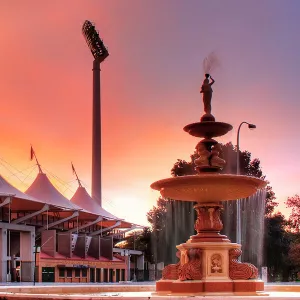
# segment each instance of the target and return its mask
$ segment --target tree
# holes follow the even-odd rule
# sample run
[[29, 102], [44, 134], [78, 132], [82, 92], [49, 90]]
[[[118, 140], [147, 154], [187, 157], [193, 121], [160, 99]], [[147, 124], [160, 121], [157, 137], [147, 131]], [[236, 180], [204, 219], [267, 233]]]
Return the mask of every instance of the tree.
[[149, 223], [150, 223], [152, 227], [152, 231], [160, 232], [166, 225], [165, 223], [167, 210], [167, 205], [168, 201], [160, 197], [159, 197], [157, 201], [156, 206], [152, 206], [154, 207], [147, 213], [147, 219]]
[[294, 266], [296, 266], [299, 270], [300, 268], [300, 244], [292, 244], [289, 250], [288, 256]]
[[289, 217], [289, 224], [292, 230], [298, 233], [300, 233], [300, 199], [299, 195], [296, 194], [296, 195], [292, 197], [288, 197], [287, 201], [285, 203], [287, 207], [288, 208], [292, 208], [292, 210]]
[[265, 211], [265, 215], [266, 217], [270, 217], [274, 211], [275, 207], [279, 206], [278, 205], [278, 202], [275, 202], [276, 198], [275, 194], [270, 185], [267, 185], [266, 190], [266, 194]]
[[121, 242], [116, 245], [115, 246], [122, 249], [131, 249], [136, 250], [143, 251], [146, 261], [152, 263], [154, 262], [153, 257], [152, 245], [151, 240], [152, 242], [151, 235], [151, 231], [149, 227], [146, 227], [142, 229], [144, 230], [134, 230], [127, 234], [125, 240]]
[[300, 272], [300, 244], [298, 243], [292, 243], [290, 248], [289, 250], [288, 257], [291, 265], [291, 269], [293, 269], [294, 273], [293, 275], [294, 279], [300, 279], [299, 276]]
[[151, 241], [153, 257], [154, 262], [155, 266], [155, 278], [158, 279], [158, 270], [157, 265], [159, 261], [164, 261], [164, 256], [162, 250], [165, 248], [161, 246], [166, 244], [167, 237], [163, 234], [168, 231], [165, 229], [167, 225], [167, 208], [168, 200], [162, 199], [164, 198], [159, 197], [157, 201], [157, 205], [152, 208], [147, 214], [147, 219], [151, 226]]
[[273, 215], [266, 218], [266, 229], [264, 247], [264, 252], [265, 262], [268, 268], [269, 280], [274, 281], [279, 279], [281, 280], [288, 281], [288, 277], [290, 269], [290, 265], [288, 257], [290, 246], [291, 239], [286, 231], [286, 227], [288, 223], [284, 216], [280, 213], [278, 213]]

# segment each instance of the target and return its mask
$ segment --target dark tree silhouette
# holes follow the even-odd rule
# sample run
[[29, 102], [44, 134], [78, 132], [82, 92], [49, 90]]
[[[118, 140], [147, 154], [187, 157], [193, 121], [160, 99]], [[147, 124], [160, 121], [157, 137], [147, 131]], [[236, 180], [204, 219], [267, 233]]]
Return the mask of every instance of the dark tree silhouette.
[[287, 207], [287, 208], [291, 208], [292, 210], [289, 217], [289, 224], [292, 230], [298, 233], [300, 233], [300, 196], [296, 194], [296, 195], [292, 197], [288, 197], [287, 201], [285, 203]]
[[271, 281], [279, 280], [288, 281], [288, 277], [290, 269], [290, 263], [288, 257], [290, 245], [291, 240], [289, 235], [286, 231], [286, 227], [288, 223], [284, 216], [280, 212], [273, 215], [266, 217], [266, 227], [264, 249], [264, 254], [266, 262], [268, 269], [268, 280]]

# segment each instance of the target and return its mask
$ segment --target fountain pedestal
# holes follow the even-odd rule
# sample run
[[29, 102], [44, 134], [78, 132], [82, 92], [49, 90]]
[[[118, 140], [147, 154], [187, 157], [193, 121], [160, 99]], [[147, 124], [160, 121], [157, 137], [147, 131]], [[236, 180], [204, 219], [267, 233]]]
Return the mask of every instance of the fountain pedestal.
[[195, 223], [195, 229], [198, 233], [192, 237], [186, 242], [177, 246], [179, 262], [165, 267], [163, 274], [163, 278], [155, 284], [157, 293], [170, 294], [221, 293], [228, 293], [232, 294], [237, 293], [257, 294], [259, 290], [263, 292], [264, 284], [261, 280], [256, 280], [258, 273], [257, 268], [251, 264], [238, 262], [238, 258], [242, 253], [240, 244], [232, 243], [226, 236], [219, 233], [223, 226], [220, 216], [221, 203], [199, 203], [193, 207], [197, 210], [197, 219]]
[[230, 242], [226, 235], [220, 235], [220, 231], [224, 228], [220, 217], [220, 213], [222, 208], [222, 204], [213, 202], [211, 203], [199, 203], [196, 205], [194, 207], [197, 213], [197, 219], [195, 223], [195, 228], [197, 235], [192, 236], [190, 240], [191, 243], [206, 242]]

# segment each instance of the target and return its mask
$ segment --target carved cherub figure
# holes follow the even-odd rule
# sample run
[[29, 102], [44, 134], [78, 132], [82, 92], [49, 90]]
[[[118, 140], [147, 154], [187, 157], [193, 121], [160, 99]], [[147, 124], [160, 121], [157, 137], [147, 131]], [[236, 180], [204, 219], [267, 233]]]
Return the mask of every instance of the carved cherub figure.
[[206, 147], [202, 142], [198, 143], [196, 147], [196, 151], [199, 156], [199, 158], [195, 159], [195, 164], [199, 166], [209, 166], [209, 158], [211, 154], [210, 151], [208, 151]]
[[226, 163], [223, 159], [219, 157], [219, 155], [222, 150], [220, 144], [215, 144], [213, 147], [211, 152], [210, 163], [211, 166], [216, 167], [222, 168], [224, 167]]
[[222, 260], [220, 255], [216, 254], [212, 256], [211, 261], [211, 268], [214, 273], [217, 273], [222, 272]]

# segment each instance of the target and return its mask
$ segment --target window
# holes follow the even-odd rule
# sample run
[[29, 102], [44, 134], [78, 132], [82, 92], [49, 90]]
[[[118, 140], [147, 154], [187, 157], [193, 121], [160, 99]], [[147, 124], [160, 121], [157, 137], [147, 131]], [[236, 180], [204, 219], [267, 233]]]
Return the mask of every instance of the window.
[[59, 277], [63, 277], [64, 279], [65, 275], [65, 268], [59, 268]]
[[76, 278], [80, 277], [80, 269], [79, 268], [75, 268], [75, 277], [78, 277]]
[[71, 268], [67, 268], [67, 276], [68, 278], [72, 277], [72, 269]]
[[87, 269], [82, 269], [82, 277], [87, 277]]

